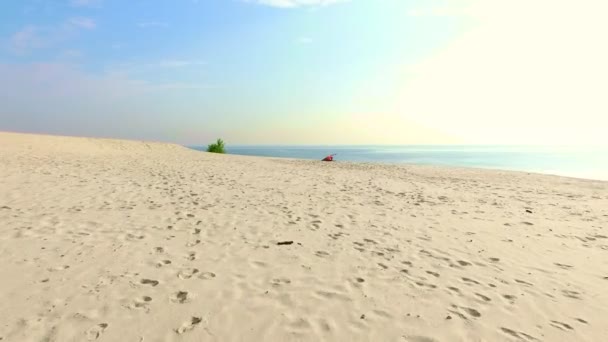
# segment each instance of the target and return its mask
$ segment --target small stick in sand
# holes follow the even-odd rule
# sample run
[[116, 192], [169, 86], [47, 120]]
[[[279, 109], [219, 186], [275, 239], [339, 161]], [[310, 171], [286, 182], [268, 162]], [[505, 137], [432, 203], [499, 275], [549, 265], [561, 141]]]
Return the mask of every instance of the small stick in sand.
[[277, 245], [289, 245], [293, 244], [293, 241], [281, 241], [283, 242], [278, 242]]

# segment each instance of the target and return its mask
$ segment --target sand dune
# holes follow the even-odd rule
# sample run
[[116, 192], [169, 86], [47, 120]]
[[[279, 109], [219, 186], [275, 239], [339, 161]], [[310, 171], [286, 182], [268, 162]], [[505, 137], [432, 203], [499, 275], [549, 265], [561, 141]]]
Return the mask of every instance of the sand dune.
[[0, 340], [5, 341], [453, 341], [608, 341], [608, 183], [523, 173], [451, 168], [334, 163], [206, 154], [170, 144], [0, 133]]

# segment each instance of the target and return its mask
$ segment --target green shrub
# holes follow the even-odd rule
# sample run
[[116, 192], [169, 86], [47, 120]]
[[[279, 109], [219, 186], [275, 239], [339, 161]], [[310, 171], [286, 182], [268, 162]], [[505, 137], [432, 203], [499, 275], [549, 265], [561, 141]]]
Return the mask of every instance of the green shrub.
[[216, 153], [225, 153], [225, 147], [224, 143], [222, 139], [217, 139], [217, 141], [216, 142], [209, 145], [208, 144], [207, 152]]

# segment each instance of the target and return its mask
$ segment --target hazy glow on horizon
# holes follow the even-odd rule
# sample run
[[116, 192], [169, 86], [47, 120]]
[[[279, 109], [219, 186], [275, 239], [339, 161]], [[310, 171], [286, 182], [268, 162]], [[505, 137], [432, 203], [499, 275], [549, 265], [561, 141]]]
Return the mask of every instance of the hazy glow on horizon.
[[608, 126], [608, 101], [605, 93], [608, 88], [608, 45], [603, 43], [608, 26], [605, 16], [608, 11], [608, 2], [596, 0], [586, 1], [517, 0], [505, 1], [483, 1], [474, 2], [466, 8], [452, 8], [454, 13], [473, 17], [477, 22], [476, 27], [455, 40], [437, 54], [418, 64], [408, 67], [397, 110], [411, 119], [459, 137], [465, 142], [478, 143], [583, 144], [606, 144], [608, 140], [605, 130]]
[[599, 0], [565, 1], [537, 0], [276, 0], [140, 2], [126, 3], [116, 0], [65, 0], [49, 3], [27, 0], [3, 5], [0, 32], [0, 129], [59, 134], [100, 136], [170, 141], [187, 144], [203, 144], [218, 136], [233, 144], [607, 144], [608, 104], [605, 93], [608, 88], [608, 47], [604, 42], [608, 26], [608, 3]]

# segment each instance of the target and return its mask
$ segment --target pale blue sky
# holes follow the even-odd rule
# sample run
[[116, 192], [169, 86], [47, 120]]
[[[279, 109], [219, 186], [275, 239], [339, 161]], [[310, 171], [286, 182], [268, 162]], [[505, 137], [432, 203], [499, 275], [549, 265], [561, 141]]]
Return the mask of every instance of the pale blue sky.
[[[0, 9], [0, 130], [160, 140], [189, 144], [203, 143], [220, 136], [232, 143], [322, 144], [423, 143], [495, 143], [515, 141], [493, 139], [494, 105], [485, 105], [470, 94], [493, 88], [482, 76], [498, 67], [496, 86], [512, 74], [503, 72], [514, 59], [503, 53], [526, 47], [503, 45], [483, 48], [487, 42], [522, 38], [516, 28], [513, 37], [488, 37], [505, 32], [495, 24], [502, 18], [473, 0], [168, 0], [4, 0]], [[518, 10], [525, 2], [514, 0], [515, 5], [504, 10], [517, 22]], [[478, 67], [480, 61], [470, 64], [479, 55], [494, 59], [495, 65]], [[547, 133], [558, 140], [563, 128], [571, 125], [568, 120]], [[463, 114], [463, 129], [455, 130], [450, 118]], [[502, 87], [490, 95], [495, 104], [502, 102]], [[498, 121], [510, 114], [497, 109]], [[535, 128], [545, 126], [546, 116], [542, 116]], [[482, 127], [467, 131], [476, 119]], [[525, 27], [532, 30], [533, 19]]]

